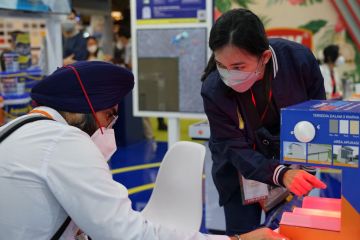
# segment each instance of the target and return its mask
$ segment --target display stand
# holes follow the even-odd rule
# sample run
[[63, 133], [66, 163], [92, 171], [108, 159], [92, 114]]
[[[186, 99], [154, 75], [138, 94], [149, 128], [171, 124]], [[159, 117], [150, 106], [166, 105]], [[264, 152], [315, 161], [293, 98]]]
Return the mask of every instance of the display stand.
[[[62, 65], [62, 47], [61, 24], [61, 15], [43, 11], [37, 12], [35, 6], [31, 13], [22, 11], [23, 5], [16, 5], [12, 7], [8, 6], [9, 10], [0, 9], [0, 32], [2, 33], [0, 44], [0, 52], [4, 53], [4, 67], [2, 67], [0, 74], [0, 93], [4, 100], [4, 110], [6, 114], [5, 123], [10, 121], [29, 112], [32, 109], [31, 100], [29, 93], [34, 86], [46, 76], [50, 74]], [[63, 1], [57, 1], [60, 5]], [[1, 7], [6, 8], [6, 4]], [[12, 52], [9, 56], [7, 52]]]
[[168, 148], [169, 148], [175, 143], [180, 140], [180, 123], [179, 118], [171, 117], [169, 118], [168, 119]]
[[282, 109], [281, 116], [281, 156], [285, 163], [294, 163], [311, 166], [341, 169], [342, 173], [341, 199], [336, 199], [309, 197], [305, 197], [301, 208], [296, 208], [291, 212], [284, 213], [280, 223], [280, 232], [293, 240], [314, 240], [318, 239], [337, 240], [360, 240], [360, 192], [357, 185], [360, 180], [359, 155], [360, 125], [360, 102], [340, 101], [317, 101], [313, 100]]
[[201, 88], [201, 77], [202, 71], [206, 66], [210, 51], [206, 44], [213, 21], [213, 0], [185, 1], [147, 1], [135, 0], [130, 2], [132, 34], [132, 62], [135, 85], [133, 92], [133, 104], [134, 116], [147, 117], [159, 117], [168, 118], [168, 147], [180, 139], [180, 129], [179, 118], [205, 119], [200, 92]]

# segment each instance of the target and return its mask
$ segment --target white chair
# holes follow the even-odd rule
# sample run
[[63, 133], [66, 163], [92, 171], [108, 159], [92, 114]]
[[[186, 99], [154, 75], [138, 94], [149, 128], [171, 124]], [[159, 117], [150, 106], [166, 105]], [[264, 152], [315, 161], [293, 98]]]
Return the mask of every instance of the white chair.
[[160, 166], [153, 191], [149, 201], [142, 212], [143, 216], [148, 220], [155, 223], [164, 225], [178, 229], [193, 231], [199, 231], [202, 218], [202, 183], [203, 167], [205, 155], [205, 148], [203, 145], [191, 142], [184, 141], [175, 143], [167, 152]]

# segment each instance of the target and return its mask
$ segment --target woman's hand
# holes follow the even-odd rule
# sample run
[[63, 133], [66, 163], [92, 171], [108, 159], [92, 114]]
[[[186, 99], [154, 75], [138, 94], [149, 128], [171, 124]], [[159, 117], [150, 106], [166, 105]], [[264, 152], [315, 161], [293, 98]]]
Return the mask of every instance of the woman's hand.
[[289, 170], [285, 173], [283, 178], [283, 182], [286, 188], [295, 194], [299, 196], [305, 195], [309, 193], [313, 188], [319, 188], [324, 189], [326, 188], [326, 184], [321, 181], [314, 176], [307, 172], [303, 170], [298, 170], [293, 169]]
[[[289, 238], [287, 238], [280, 234], [275, 232], [268, 228], [262, 228], [255, 230], [245, 234], [240, 235], [240, 239], [243, 240], [289, 240]], [[238, 238], [236, 237], [230, 237], [231, 240], [238, 240]]]

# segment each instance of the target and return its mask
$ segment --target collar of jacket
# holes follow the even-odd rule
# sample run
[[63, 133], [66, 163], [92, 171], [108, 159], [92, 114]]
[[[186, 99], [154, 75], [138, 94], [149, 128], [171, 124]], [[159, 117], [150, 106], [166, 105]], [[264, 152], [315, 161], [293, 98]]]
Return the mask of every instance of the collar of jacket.
[[53, 119], [56, 121], [65, 124], [69, 125], [68, 124], [64, 118], [62, 117], [60, 113], [53, 109], [49, 107], [44, 106], [40, 106], [35, 108], [28, 114], [36, 114], [46, 116], [48, 117], [48, 115]]
[[279, 66], [278, 68], [278, 63], [276, 54], [274, 50], [271, 46], [270, 44], [269, 47], [272, 54], [273, 68], [273, 72], [274, 76], [273, 77], [275, 78], [277, 74], [278, 70]]

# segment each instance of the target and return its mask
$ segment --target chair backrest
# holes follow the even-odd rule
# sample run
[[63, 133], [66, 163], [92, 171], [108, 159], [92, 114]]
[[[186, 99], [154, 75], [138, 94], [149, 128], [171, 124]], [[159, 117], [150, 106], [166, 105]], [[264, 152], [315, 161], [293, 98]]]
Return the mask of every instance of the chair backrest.
[[205, 148], [203, 145], [191, 142], [184, 141], [175, 143], [167, 152], [160, 166], [153, 191], [149, 201], [141, 213], [146, 219], [155, 223], [164, 225], [178, 229], [193, 231], [199, 231], [202, 218], [202, 183], [203, 167], [205, 155]]

